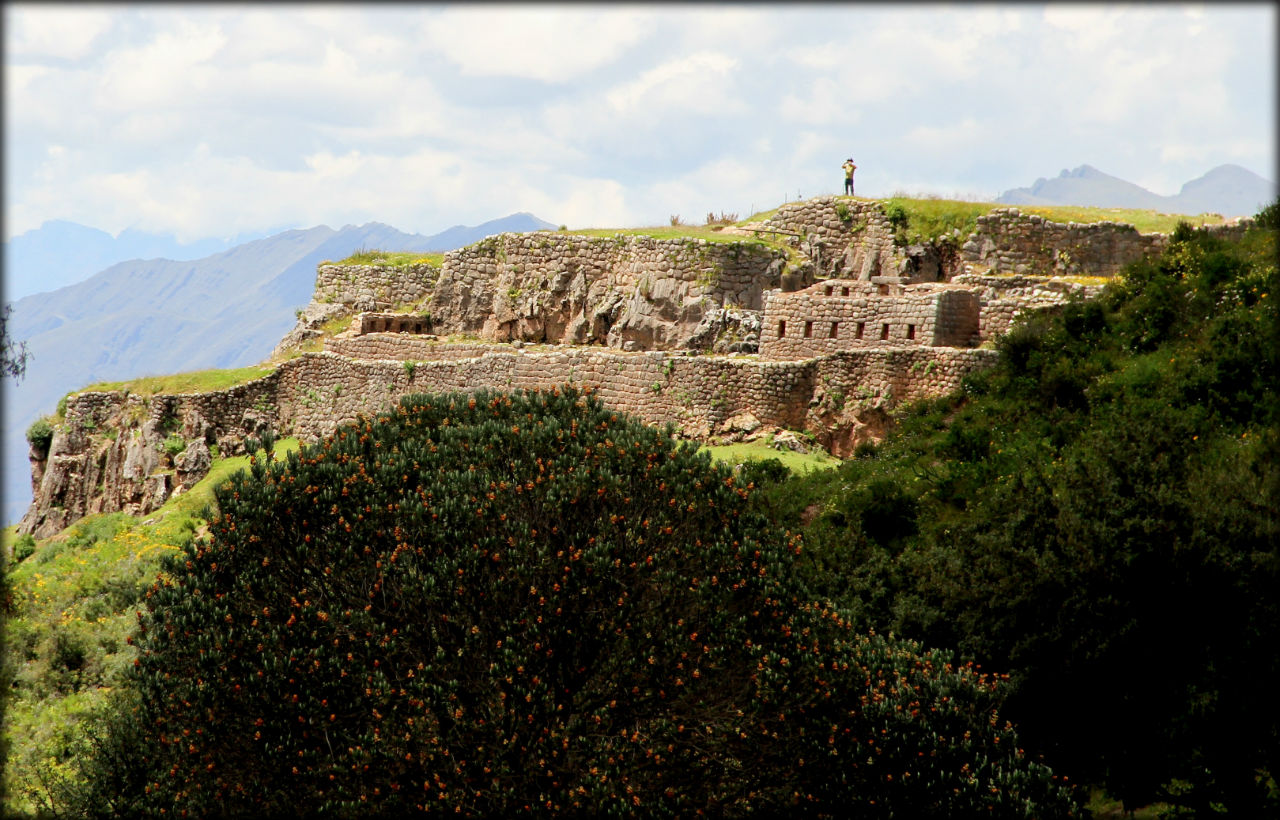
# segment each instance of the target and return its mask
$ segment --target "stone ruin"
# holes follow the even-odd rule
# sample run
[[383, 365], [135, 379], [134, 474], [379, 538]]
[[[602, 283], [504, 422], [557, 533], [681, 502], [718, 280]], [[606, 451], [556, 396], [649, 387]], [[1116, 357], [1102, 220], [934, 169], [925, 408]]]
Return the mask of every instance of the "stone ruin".
[[[1000, 208], [981, 218], [973, 234], [905, 248], [896, 242], [880, 202], [823, 197], [785, 205], [762, 223], [725, 229], [727, 241], [554, 233], [502, 234], [445, 255], [443, 266], [320, 266], [313, 300], [277, 349], [279, 355], [320, 334], [323, 324], [349, 319], [349, 329], [325, 340], [325, 350], [288, 357], [268, 376], [221, 392], [145, 398], [116, 393], [75, 393], [47, 453], [32, 452], [34, 500], [18, 529], [44, 538], [87, 513], [120, 510], [143, 515], [194, 483], [208, 468], [208, 445], [217, 444], [223, 456], [243, 452], [243, 440], [267, 428], [309, 440], [383, 409], [410, 392], [551, 389], [567, 384], [592, 391], [609, 406], [700, 439], [740, 440], [770, 432], [796, 431], [841, 457], [861, 441], [884, 434], [889, 410], [903, 402], [956, 390], [966, 375], [995, 362], [994, 340], [1023, 312], [1090, 296], [1101, 288], [1064, 277], [1111, 277], [1127, 263], [1164, 247], [1165, 237], [1114, 224], [1064, 225]], [[189, 447], [169, 465], [156, 456], [166, 435], [181, 436]], [[753, 241], [756, 235], [785, 238], [785, 247]], [[1213, 229], [1229, 235], [1245, 228], [1239, 224]]]

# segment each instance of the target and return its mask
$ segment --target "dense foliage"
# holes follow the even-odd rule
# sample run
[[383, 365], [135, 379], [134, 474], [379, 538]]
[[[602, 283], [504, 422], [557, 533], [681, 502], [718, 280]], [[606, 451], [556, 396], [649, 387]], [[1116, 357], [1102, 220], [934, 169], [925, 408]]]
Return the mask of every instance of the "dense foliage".
[[729, 815], [790, 810], [841, 816], [1068, 816], [1074, 807], [1067, 787], [1024, 754], [1012, 727], [998, 716], [1003, 681], [910, 642], [856, 632], [845, 613], [812, 597], [796, 568], [800, 542], [749, 510], [750, 491], [696, 450], [573, 392], [413, 396], [385, 415], [361, 421], [284, 460], [260, 460], [221, 486], [209, 533], [184, 551], [148, 596], [136, 670], [61, 796], [65, 808], [92, 814], [394, 814], [421, 811], [490, 815], [530, 813]]
[[1002, 340], [999, 365], [967, 381], [964, 394], [922, 404], [903, 416], [897, 434], [832, 473], [776, 484], [760, 501], [781, 522], [816, 518], [804, 533], [814, 581], [858, 610], [862, 623], [956, 649], [1013, 676], [1008, 713], [1055, 768], [1100, 784], [1132, 806], [1160, 800], [1202, 816], [1221, 811], [1251, 817], [1280, 811], [1280, 707], [1273, 693], [1280, 666], [1280, 351], [1274, 205], [1241, 243], [1224, 242], [1183, 225], [1162, 257], [1133, 265], [1101, 298], [1030, 318]]

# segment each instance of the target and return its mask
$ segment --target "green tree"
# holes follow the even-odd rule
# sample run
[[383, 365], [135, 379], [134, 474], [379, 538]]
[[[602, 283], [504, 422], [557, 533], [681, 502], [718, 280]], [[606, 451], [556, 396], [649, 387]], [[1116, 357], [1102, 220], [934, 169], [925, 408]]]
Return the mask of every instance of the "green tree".
[[31, 355], [25, 341], [15, 341], [8, 332], [9, 317], [12, 306], [6, 303], [0, 309], [0, 377], [11, 376], [15, 378], [20, 378], [25, 375], [27, 363]]

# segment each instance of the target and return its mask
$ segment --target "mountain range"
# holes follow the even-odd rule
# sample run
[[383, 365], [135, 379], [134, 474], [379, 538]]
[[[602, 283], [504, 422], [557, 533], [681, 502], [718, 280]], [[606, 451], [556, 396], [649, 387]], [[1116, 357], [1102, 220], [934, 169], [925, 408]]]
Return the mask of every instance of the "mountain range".
[[[14, 339], [26, 341], [32, 357], [22, 381], [4, 380], [3, 423], [4, 521], [17, 521], [31, 500], [25, 429], [41, 415], [52, 413], [61, 396], [92, 383], [195, 370], [243, 367], [261, 362], [296, 321], [294, 311], [310, 302], [318, 263], [327, 259], [341, 259], [361, 248], [413, 251], [445, 251], [466, 245], [493, 234], [547, 229], [556, 227], [526, 212], [474, 226], [456, 226], [433, 236], [406, 233], [378, 222], [335, 230], [326, 226], [280, 232], [194, 260], [150, 259], [118, 262], [82, 280], [51, 291], [29, 294], [13, 302], [7, 329]], [[66, 222], [48, 223], [38, 230], [65, 236], [94, 230]], [[6, 277], [32, 277], [32, 271], [6, 267]], [[29, 247], [55, 247], [37, 236]], [[73, 259], [80, 251], [69, 245], [63, 255]]]
[[1070, 171], [1064, 170], [1054, 179], [1039, 178], [1031, 187], [1008, 190], [998, 197], [995, 202], [1014, 205], [1066, 205], [1155, 210], [1164, 213], [1195, 215], [1214, 212], [1225, 217], [1253, 215], [1277, 197], [1277, 185], [1238, 165], [1227, 164], [1216, 167], [1200, 177], [1184, 184], [1177, 195], [1167, 196], [1156, 194], [1135, 184], [1107, 174], [1089, 165], [1082, 165]]

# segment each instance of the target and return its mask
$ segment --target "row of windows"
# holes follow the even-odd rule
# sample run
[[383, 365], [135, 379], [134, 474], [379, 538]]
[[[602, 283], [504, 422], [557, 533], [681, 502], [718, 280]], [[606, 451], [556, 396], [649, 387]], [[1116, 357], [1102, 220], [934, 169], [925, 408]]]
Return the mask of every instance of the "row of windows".
[[[840, 322], [830, 322], [829, 325], [827, 338], [834, 339], [840, 338], [839, 333]], [[864, 339], [866, 330], [866, 322], [856, 322], [854, 339]], [[803, 338], [814, 338], [814, 321], [805, 321], [803, 331]], [[880, 339], [885, 340], [889, 339], [890, 323], [882, 323], [880, 327]], [[787, 322], [781, 319], [778, 323], [778, 338], [786, 337]], [[906, 338], [913, 341], [916, 337], [916, 326], [908, 323]]]
[[[889, 295], [889, 286], [882, 283], [878, 285], [877, 292], [881, 295]], [[826, 296], [830, 296], [834, 295], [834, 286], [828, 284], [824, 290]], [[842, 286], [840, 295], [847, 298], [850, 294], [850, 287], [846, 286]]]

